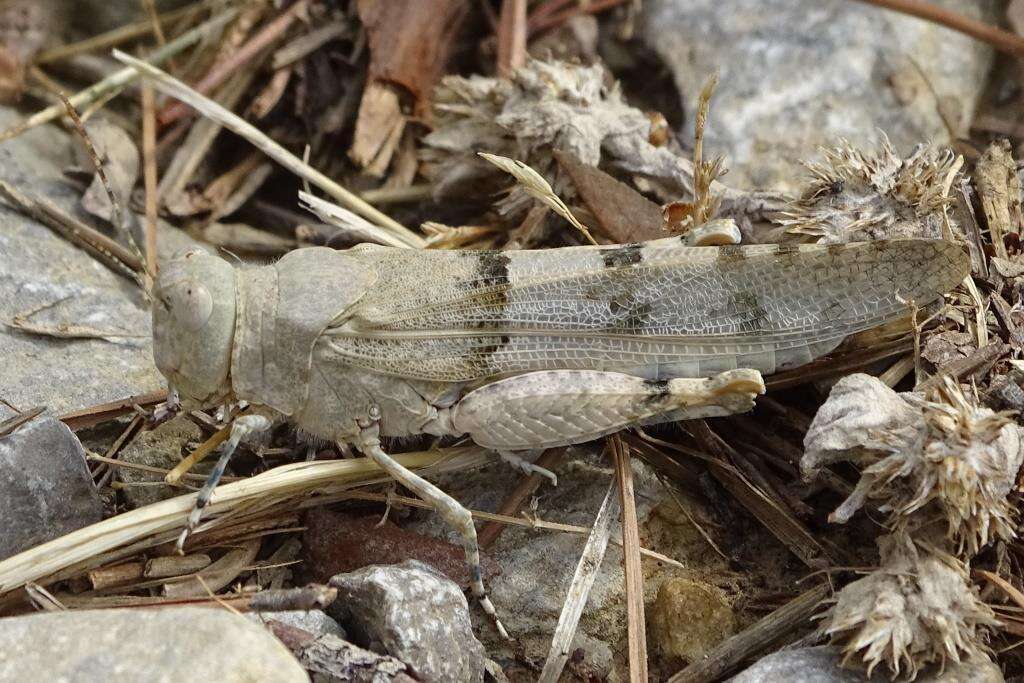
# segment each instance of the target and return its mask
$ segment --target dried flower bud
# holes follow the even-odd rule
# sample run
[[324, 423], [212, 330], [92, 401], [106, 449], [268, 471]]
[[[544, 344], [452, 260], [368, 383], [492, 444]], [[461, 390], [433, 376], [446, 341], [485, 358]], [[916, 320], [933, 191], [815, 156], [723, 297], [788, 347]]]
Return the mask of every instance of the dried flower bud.
[[898, 533], [879, 540], [882, 566], [872, 573], [845, 586], [835, 597], [835, 604], [824, 617], [821, 631], [844, 650], [844, 665], [857, 656], [866, 665], [868, 676], [879, 664], [887, 666], [893, 676], [903, 674], [912, 680], [923, 666], [932, 663], [958, 662], [969, 656], [979, 656], [984, 648], [985, 628], [999, 625], [993, 613], [969, 584], [966, 566], [954, 557], [934, 548], [920, 548], [905, 534]]
[[823, 464], [840, 460], [854, 460], [867, 465], [853, 494], [831, 515], [831, 521], [846, 522], [868, 499], [881, 501], [880, 510], [891, 513], [890, 526], [900, 527], [913, 516], [944, 521], [949, 539], [957, 545], [958, 551], [972, 555], [994, 538], [1009, 539], [1015, 535], [1011, 507], [1007, 499], [1022, 462], [1021, 429], [1004, 413], [997, 413], [968, 399], [957, 384], [948, 379], [928, 400], [916, 394], [897, 394], [877, 379], [866, 375], [852, 375], [841, 380], [820, 410], [805, 438], [804, 472], [812, 473]]
[[780, 223], [788, 228], [788, 232], [811, 236], [826, 244], [903, 237], [941, 238], [943, 221], [942, 210], [949, 200], [945, 194], [946, 179], [958, 166], [953, 152], [922, 145], [907, 159], [898, 156], [884, 135], [876, 149], [868, 152], [858, 150], [845, 140], [835, 147], [822, 149], [822, 161], [804, 163], [812, 176], [802, 195], [783, 216]]

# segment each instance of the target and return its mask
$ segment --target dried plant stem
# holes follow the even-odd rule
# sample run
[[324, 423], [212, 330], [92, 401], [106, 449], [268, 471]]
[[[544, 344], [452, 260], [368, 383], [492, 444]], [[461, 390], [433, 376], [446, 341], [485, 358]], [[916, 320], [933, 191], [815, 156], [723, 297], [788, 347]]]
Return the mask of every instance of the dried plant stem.
[[244, 138], [280, 164], [300, 177], [309, 181], [354, 212], [388, 230], [411, 245], [421, 246], [425, 240], [370, 205], [355, 194], [345, 189], [320, 172], [305, 164], [301, 160], [251, 124], [152, 65], [115, 50], [113, 56], [150, 78], [158, 90], [185, 102], [207, 117]]
[[145, 196], [145, 250], [147, 270], [151, 277], [155, 277], [157, 270], [158, 199], [157, 194], [158, 178], [156, 146], [155, 97], [151, 86], [148, 82], [143, 84], [141, 91], [142, 107], [142, 147]]
[[[75, 128], [87, 149], [91, 160], [104, 188], [112, 207], [112, 221], [116, 230], [124, 233], [129, 247], [138, 259], [140, 264], [145, 264], [146, 262], [125, 220], [125, 214], [119, 198], [115, 194], [111, 186], [101, 159], [84, 125], [75, 108], [62, 91], [60, 97]], [[152, 272], [147, 273], [151, 276], [156, 274]]]
[[[233, 74], [249, 62], [282, 36], [292, 24], [295, 19], [306, 9], [307, 0], [298, 0], [278, 17], [268, 23], [254, 36], [238, 49], [231, 52], [227, 59], [215, 65], [209, 72], [193, 89], [200, 94], [208, 94], [225, 81]], [[158, 117], [161, 126], [170, 125], [188, 114], [189, 110], [187, 104], [177, 103], [166, 108]]]
[[167, 391], [162, 389], [146, 393], [132, 396], [124, 399], [108, 402], [62, 415], [59, 419], [74, 431], [96, 425], [135, 411], [138, 407], [150, 406], [167, 400]]
[[538, 683], [557, 683], [572, 650], [572, 644], [581, 616], [605, 553], [611, 530], [611, 523], [619, 510], [614, 493], [616, 488], [614, 482], [609, 488], [596, 516], [589, 536], [580, 557], [552, 639], [551, 646]]
[[[113, 29], [77, 42], [58, 46], [41, 52], [35, 59], [35, 64], [41, 65], [61, 60], [84, 53], [103, 51], [129, 41], [149, 35], [154, 31], [153, 19], [145, 19]], [[160, 23], [174, 22], [199, 10], [222, 4], [222, 0], [203, 0], [182, 8], [157, 15]]]
[[216, 432], [173, 468], [164, 478], [165, 482], [172, 485], [177, 484], [186, 473], [196, 464], [200, 462], [229, 438], [232, 426], [228, 424]]
[[143, 263], [135, 254], [118, 243], [65, 212], [47, 199], [27, 197], [8, 183], [0, 181], [0, 196], [14, 208], [34, 218], [51, 228], [67, 240], [84, 249], [115, 272], [130, 279], [144, 288], [144, 282], [139, 274], [143, 268]]
[[623, 561], [624, 565], [627, 618], [629, 671], [631, 683], [648, 683], [645, 611], [642, 568], [640, 562], [640, 543], [632, 474], [628, 447], [617, 434], [611, 437], [611, 452], [615, 467], [622, 512]]
[[714, 648], [702, 659], [690, 665], [670, 678], [668, 683], [709, 683], [720, 679], [743, 661], [777, 643], [791, 632], [808, 624], [821, 603], [828, 595], [828, 585], [822, 584], [811, 589], [766, 616], [745, 630], [724, 641]]
[[[221, 29], [237, 15], [238, 9], [229, 9], [224, 12], [183, 34], [173, 41], [156, 50], [147, 57], [147, 61], [154, 64], [159, 64], [198, 42], [205, 36]], [[138, 69], [127, 67], [112, 74], [106, 78], [68, 98], [73, 106], [80, 107], [100, 99], [111, 93], [120, 91], [138, 77]], [[26, 131], [59, 118], [65, 111], [64, 103], [51, 106], [33, 115], [14, 127], [0, 133], [0, 142], [19, 136]]]
[[[170, 499], [109, 518], [0, 561], [0, 598], [34, 581], [44, 583], [65, 579], [104, 564], [127, 558], [147, 548], [169, 542], [178, 536], [195, 504], [196, 494], [192, 493]], [[217, 527], [224, 517], [229, 516], [233, 525], [256, 518], [266, 519], [294, 513], [298, 509], [321, 504], [326, 497], [343, 492], [355, 486], [385, 479], [378, 467], [368, 457], [342, 460], [297, 463], [276, 468], [253, 477], [218, 487], [215, 491], [208, 507], [206, 527]], [[468, 469], [490, 461], [490, 454], [476, 446], [398, 455], [394, 458], [410, 469], [432, 468], [432, 472]]]
[[860, 0], [861, 2], [896, 11], [930, 21], [965, 34], [990, 45], [996, 49], [1017, 56], [1024, 56], [1024, 38], [995, 26], [971, 18], [923, 0]]
[[527, 56], [527, 0], [503, 0], [498, 29], [497, 70], [500, 75], [506, 77], [525, 64]]

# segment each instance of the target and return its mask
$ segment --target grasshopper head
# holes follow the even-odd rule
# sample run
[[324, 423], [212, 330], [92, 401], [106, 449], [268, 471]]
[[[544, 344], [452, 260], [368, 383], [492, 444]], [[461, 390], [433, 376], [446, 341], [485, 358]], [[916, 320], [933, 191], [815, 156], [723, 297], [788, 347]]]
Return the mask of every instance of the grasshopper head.
[[209, 405], [222, 401], [230, 391], [229, 375], [235, 319], [235, 289], [233, 268], [224, 260], [197, 249], [190, 249], [175, 256], [161, 271], [155, 283], [153, 311], [154, 358], [158, 368], [178, 392], [185, 406], [192, 404]]

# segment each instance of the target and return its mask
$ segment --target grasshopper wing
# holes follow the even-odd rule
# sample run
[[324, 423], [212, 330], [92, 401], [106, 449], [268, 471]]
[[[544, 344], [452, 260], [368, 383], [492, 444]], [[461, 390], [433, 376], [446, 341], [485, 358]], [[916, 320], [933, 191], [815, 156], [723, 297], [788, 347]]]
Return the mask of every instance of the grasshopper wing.
[[675, 237], [641, 244], [528, 251], [417, 251], [374, 247], [353, 250], [379, 273], [377, 284], [346, 317], [324, 332], [328, 355], [340, 362], [402, 377], [449, 381], [471, 381], [536, 370], [574, 369], [617, 370], [650, 378], [699, 377], [739, 366], [768, 373], [807, 362], [836, 347], [846, 336], [908, 314], [910, 304], [928, 305], [964, 279], [970, 263], [958, 244], [931, 240], [899, 240], [839, 245], [768, 245], [714, 248], [682, 246]]

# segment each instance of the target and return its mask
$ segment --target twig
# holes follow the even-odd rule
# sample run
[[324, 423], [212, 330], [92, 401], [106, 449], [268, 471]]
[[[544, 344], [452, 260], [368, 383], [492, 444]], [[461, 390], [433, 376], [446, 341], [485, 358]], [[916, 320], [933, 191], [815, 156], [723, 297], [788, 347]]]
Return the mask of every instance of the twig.
[[430, 183], [424, 183], [403, 187], [383, 187], [364, 191], [359, 195], [370, 204], [378, 205], [417, 202], [429, 199], [432, 195], [434, 185]]
[[271, 67], [275, 72], [303, 59], [331, 41], [345, 37], [350, 29], [344, 21], [336, 21], [304, 35], [275, 51], [271, 60]]
[[507, 77], [514, 71], [526, 64], [527, 54], [527, 0], [503, 0], [497, 35], [497, 71], [500, 76]]
[[795, 629], [806, 624], [828, 594], [828, 585], [821, 584], [807, 591], [798, 597], [767, 615], [750, 627], [719, 644], [702, 658], [677, 673], [669, 679], [668, 683], [709, 683], [720, 679], [743, 661], [777, 643]]
[[62, 415], [59, 419], [74, 431], [86, 428], [112, 420], [135, 411], [136, 407], [143, 406], [150, 406], [167, 400], [167, 390], [158, 390], [142, 394], [131, 396], [124, 399], [108, 402]]
[[[135, 555], [146, 548], [169, 542], [178, 536], [195, 504], [196, 494], [192, 493], [166, 500], [109, 518], [0, 561], [0, 598], [32, 581], [47, 583], [78, 575], [97, 566]], [[216, 528], [224, 524], [223, 517], [230, 512], [232, 526], [256, 519], [276, 518], [322, 502], [319, 497], [339, 493], [355, 485], [387, 479], [377, 465], [366, 457], [343, 460], [297, 463], [272, 469], [259, 475], [219, 487], [215, 490], [209, 506], [206, 525]], [[432, 473], [477, 467], [492, 460], [490, 454], [477, 446], [394, 456], [405, 466], [414, 469], [432, 468]]]
[[142, 87], [142, 145], [145, 198], [145, 249], [147, 272], [152, 279], [157, 273], [157, 240], [158, 218], [158, 199], [157, 195], [158, 175], [156, 153], [155, 99], [153, 89], [147, 81]]
[[[307, 0], [298, 0], [293, 5], [276, 18], [268, 23], [244, 45], [230, 54], [227, 59], [215, 65], [203, 79], [194, 87], [194, 91], [203, 95], [208, 94], [284, 34], [301, 12], [305, 11]], [[189, 113], [188, 101], [183, 101], [169, 106], [157, 116], [161, 126], [170, 125]]]
[[539, 679], [539, 683], [557, 683], [572, 649], [572, 643], [584, 608], [602, 562], [610, 535], [612, 521], [618, 511], [617, 498], [613, 495], [616, 488], [614, 481], [609, 487], [596, 516], [589, 536], [578, 561], [552, 640], [548, 655]]
[[67, 240], [84, 249], [115, 272], [130, 279], [143, 287], [145, 283], [139, 274], [143, 266], [138, 257], [120, 244], [68, 214], [47, 199], [28, 197], [6, 182], [0, 181], [0, 196], [17, 210], [45, 224]]
[[114, 56], [151, 79], [159, 90], [193, 106], [202, 114], [244, 138], [286, 168], [302, 178], [306, 179], [351, 210], [389, 230], [410, 244], [422, 244], [424, 239], [390, 218], [312, 167], [302, 163], [300, 159], [246, 121], [157, 68], [115, 49]]
[[[237, 15], [238, 9], [229, 9], [224, 12], [183, 34], [176, 39], [151, 53], [147, 58], [148, 63], [159, 64], [198, 42], [205, 36], [221, 29]], [[129, 66], [112, 74], [95, 84], [71, 96], [68, 100], [77, 108], [100, 99], [111, 93], [120, 91], [138, 77], [139, 71]], [[31, 116], [24, 121], [9, 129], [0, 133], [0, 142], [14, 138], [31, 129], [59, 118], [65, 111], [64, 103], [51, 106]]]
[[645, 609], [642, 571], [639, 551], [640, 543], [631, 467], [628, 447], [617, 434], [611, 437], [611, 453], [615, 466], [622, 512], [623, 555], [627, 616], [629, 666], [630, 682], [635, 683], [644, 683], [648, 682]]
[[21, 412], [0, 422], [0, 437], [6, 436], [22, 425], [32, 420], [44, 412], [47, 408], [42, 406], [29, 409]]
[[[83, 141], [111, 204], [113, 221], [115, 229], [125, 234], [129, 247], [138, 259], [140, 264], [145, 264], [145, 258], [137, 245], [129, 227], [126, 223], [123, 208], [119, 199], [113, 191], [102, 162], [96, 149], [84, 125], [75, 108], [62, 91], [59, 95], [76, 130]], [[151, 272], [147, 273], [151, 276], [155, 274]]]
[[1017, 56], [1024, 56], [1024, 38], [1010, 32], [955, 12], [923, 0], [859, 0], [865, 3], [892, 10], [930, 21], [967, 35], [980, 41], [987, 43], [996, 49]]
[[194, 466], [201, 461], [229, 438], [231, 430], [231, 423], [216, 432], [190, 454], [184, 458], [165, 476], [164, 481], [172, 485], [177, 484], [184, 475]]
[[205, 594], [213, 594], [230, 583], [255, 560], [261, 545], [261, 539], [257, 538], [248, 541], [241, 546], [230, 550], [215, 562], [203, 569], [201, 573], [194, 574], [183, 580], [177, 580], [165, 584], [163, 591], [165, 597], [178, 599], [200, 597]]

